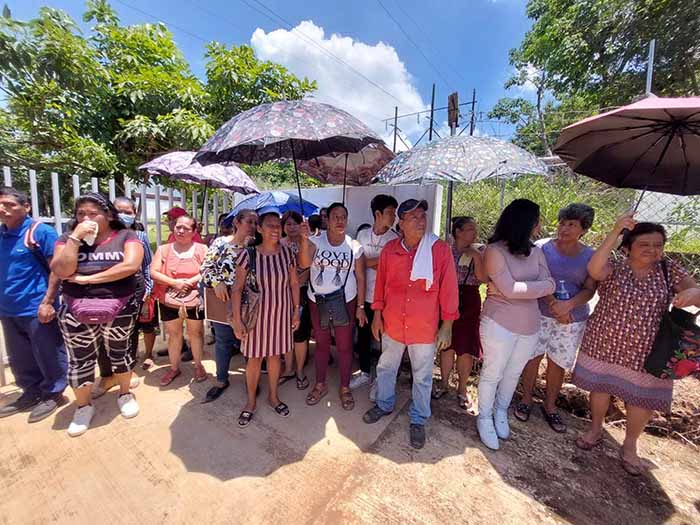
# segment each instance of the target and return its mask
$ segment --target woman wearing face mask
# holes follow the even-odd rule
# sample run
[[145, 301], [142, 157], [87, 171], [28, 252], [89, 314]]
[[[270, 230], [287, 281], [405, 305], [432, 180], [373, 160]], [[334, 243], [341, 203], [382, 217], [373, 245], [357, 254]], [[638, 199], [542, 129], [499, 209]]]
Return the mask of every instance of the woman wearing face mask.
[[[155, 310], [150, 295], [153, 285], [149, 269], [152, 258], [152, 254], [147, 236], [144, 231], [137, 229], [135, 203], [127, 197], [117, 197], [113, 203], [118, 213], [119, 220], [129, 229], [133, 230], [144, 248], [144, 255], [140, 272], [136, 273], [137, 287], [135, 296], [137, 304], [141, 305], [140, 314], [137, 320], [137, 326], [132, 335], [131, 347], [132, 357], [137, 358], [138, 349], [139, 333], [143, 332], [146, 356], [144, 363], [153, 361], [151, 359], [156, 337], [155, 330], [158, 324], [158, 316], [154, 315], [147, 321], [142, 321], [143, 315]], [[104, 353], [99, 355], [97, 360], [100, 373], [100, 381], [93, 386], [91, 395], [93, 399], [97, 399], [118, 385], [113, 374], [109, 357]], [[132, 375], [130, 387], [133, 389], [139, 386], [139, 379], [136, 375]]]
[[460, 318], [454, 322], [452, 330], [452, 345], [440, 353], [441, 384], [436, 385], [431, 398], [438, 399], [445, 395], [449, 387], [449, 378], [455, 363], [455, 356], [457, 361], [458, 383], [457, 391], [458, 405], [462, 410], [471, 410], [472, 402], [467, 392], [467, 381], [472, 371], [474, 359], [480, 359], [482, 352], [479, 333], [479, 327], [481, 308], [480, 284], [488, 281], [483, 258], [485, 246], [475, 243], [477, 238], [477, 225], [473, 217], [453, 217], [451, 231], [454, 241], [452, 251], [458, 275], [460, 306]]
[[[232, 225], [234, 233], [222, 236], [216, 239], [208, 250], [200, 271], [204, 286], [214, 289], [217, 298], [224, 302], [230, 302], [231, 289], [235, 282], [236, 262], [240, 253], [254, 240], [257, 224], [257, 215], [255, 211], [248, 209], [243, 209], [233, 218]], [[234, 354], [240, 350], [240, 340], [236, 338], [231, 326], [214, 322], [215, 339], [216, 383], [207, 393], [204, 401], [209, 402], [218, 399], [229, 386], [229, 369], [231, 360]]]
[[69, 355], [68, 378], [76, 397], [76, 411], [67, 433], [75, 438], [87, 431], [95, 411], [91, 403], [91, 386], [94, 381], [95, 357], [101, 353], [107, 353], [120, 391], [117, 402], [123, 418], [133, 418], [139, 413], [139, 406], [130, 390], [131, 373], [135, 365], [131, 343], [138, 313], [135, 297], [137, 286], [136, 274], [141, 268], [144, 248], [133, 230], [126, 229], [112, 203], [99, 193], [87, 193], [76, 200], [73, 224], [70, 233], [62, 235], [57, 242], [50, 269], [63, 280], [62, 289], [64, 302], [58, 313], [59, 323]]
[[[600, 247], [595, 251], [588, 264], [588, 272], [598, 283], [599, 301], [587, 324], [574, 370], [573, 382], [579, 387], [590, 392], [591, 424], [589, 430], [576, 440], [576, 447], [588, 451], [603, 441], [603, 425], [612, 394], [625, 402], [626, 420], [625, 437], [620, 454], [622, 468], [631, 475], [640, 475], [643, 471], [642, 463], [637, 454], [637, 441], [654, 410], [668, 412], [671, 408], [673, 381], [656, 377], [644, 371], [644, 363], [652, 348], [663, 314], [669, 307], [669, 298], [675, 307], [700, 306], [700, 289], [692, 277], [676, 262], [663, 256], [666, 234], [662, 225], [646, 222], [636, 223], [631, 212], [620, 217]], [[622, 246], [628, 257], [617, 259], [610, 258], [624, 231]]]

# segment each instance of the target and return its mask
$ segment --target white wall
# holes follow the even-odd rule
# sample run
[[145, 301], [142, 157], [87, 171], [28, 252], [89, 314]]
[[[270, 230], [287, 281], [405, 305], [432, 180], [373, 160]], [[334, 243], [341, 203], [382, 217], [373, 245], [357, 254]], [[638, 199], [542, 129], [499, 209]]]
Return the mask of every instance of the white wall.
[[[440, 227], [442, 199], [442, 186], [434, 184], [425, 185], [411, 184], [404, 185], [377, 185], [346, 188], [346, 206], [349, 211], [348, 232], [354, 236], [357, 228], [364, 223], [372, 224], [373, 220], [370, 208], [370, 203], [373, 197], [378, 194], [386, 194], [394, 196], [399, 203], [409, 198], [424, 199], [429, 202], [428, 223], [428, 228], [432, 229], [436, 234], [440, 236]], [[343, 202], [343, 186], [329, 186], [329, 187], [302, 189], [302, 197], [320, 207], [325, 207], [335, 202]], [[248, 197], [236, 194], [235, 205]], [[296, 189], [286, 189], [282, 191], [293, 191], [296, 195]]]

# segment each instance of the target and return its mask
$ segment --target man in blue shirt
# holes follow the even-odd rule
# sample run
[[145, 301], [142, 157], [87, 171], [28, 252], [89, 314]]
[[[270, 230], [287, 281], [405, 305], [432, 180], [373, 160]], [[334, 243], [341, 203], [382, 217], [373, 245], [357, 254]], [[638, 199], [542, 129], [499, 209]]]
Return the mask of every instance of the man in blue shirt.
[[62, 394], [67, 385], [67, 356], [56, 320], [57, 293], [60, 280], [48, 269], [57, 235], [53, 228], [44, 224], [35, 224], [29, 215], [30, 207], [26, 194], [9, 187], [0, 187], [0, 287], [0, 320], [11, 367], [16, 383], [24, 392], [18, 399], [0, 408], [0, 418], [31, 410], [28, 421], [32, 423], [42, 420], [54, 412], [64, 399]]

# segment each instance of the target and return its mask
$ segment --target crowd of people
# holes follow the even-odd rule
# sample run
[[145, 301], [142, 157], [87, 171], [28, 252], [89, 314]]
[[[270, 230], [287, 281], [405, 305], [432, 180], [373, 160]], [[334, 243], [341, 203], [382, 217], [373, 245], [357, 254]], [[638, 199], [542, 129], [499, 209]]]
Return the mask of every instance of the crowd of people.
[[[228, 306], [229, 323], [213, 323], [216, 376], [203, 401], [212, 403], [228, 389], [231, 358], [240, 351], [245, 359], [245, 392], [237, 424], [245, 428], [255, 421], [262, 372], [267, 374], [267, 403], [279, 417], [290, 417], [290, 408], [280, 397], [280, 385], [292, 380], [310, 407], [329, 395], [329, 362], [338, 361], [340, 407], [353, 411], [360, 387], [367, 386], [374, 406], [362, 416], [371, 425], [395, 410], [397, 375], [407, 350], [412, 380], [409, 439], [412, 447], [423, 448], [432, 404], [449, 392], [452, 369], [457, 368], [457, 407], [476, 416], [477, 433], [485, 446], [496, 451], [510, 435], [509, 410], [518, 384], [522, 382], [523, 395], [512, 410], [514, 417], [528, 422], [533, 406], [533, 390], [543, 356], [547, 356], [546, 395], [540, 411], [553, 432], [568, 431], [555, 403], [567, 372], [573, 373], [573, 383], [590, 392], [591, 427], [574, 442], [585, 451], [601, 443], [604, 418], [613, 395], [626, 402], [626, 435], [620, 454], [622, 467], [633, 476], [642, 473], [636, 442], [654, 410], [670, 409], [673, 381], [649, 375], [642, 368], [669, 300], [677, 307], [700, 306], [700, 288], [683, 267], [663, 255], [667, 235], [662, 225], [635, 221], [632, 212], [622, 215], [599, 248], [587, 247], [584, 237], [595, 221], [592, 207], [574, 202], [559, 211], [556, 236], [540, 240], [540, 207], [530, 200], [516, 199], [504, 209], [486, 243], [480, 244], [477, 220], [466, 216], [452, 218], [449, 241], [440, 240], [428, 227], [428, 202], [411, 198], [399, 204], [391, 195], [376, 195], [370, 203], [374, 223], [360, 227], [354, 240], [348, 231], [348, 208], [336, 202], [308, 221], [293, 210], [281, 215], [277, 207], [242, 211], [220, 226], [219, 237], [202, 240], [196, 219], [179, 207], [168, 212], [171, 236], [153, 255], [131, 199], [121, 197], [112, 202], [99, 193], [87, 193], [76, 199], [72, 220], [63, 234], [31, 218], [27, 195], [7, 186], [0, 189], [0, 319], [14, 377], [23, 395], [0, 409], [0, 417], [29, 411], [29, 423], [49, 417], [64, 401], [63, 392], [69, 384], [75, 395], [75, 411], [67, 433], [75, 437], [87, 432], [95, 412], [93, 400], [118, 386], [117, 407], [124, 418], [136, 417], [141, 409], [132, 390], [140, 383], [133, 372], [138, 360], [139, 334], [143, 334], [145, 352], [141, 366], [147, 372], [154, 364], [155, 331], [161, 321], [166, 329], [169, 365], [159, 378], [165, 388], [181, 375], [184, 349], [191, 355], [193, 381], [209, 379], [203, 364], [206, 329], [202, 297], [208, 293]], [[477, 399], [471, 399], [466, 383], [480, 362]], [[314, 340], [312, 379], [305, 374], [310, 340]], [[442, 373], [439, 381], [432, 380], [436, 360]], [[599, 301], [592, 313], [588, 305], [597, 292]], [[360, 369], [352, 370], [356, 353]]]

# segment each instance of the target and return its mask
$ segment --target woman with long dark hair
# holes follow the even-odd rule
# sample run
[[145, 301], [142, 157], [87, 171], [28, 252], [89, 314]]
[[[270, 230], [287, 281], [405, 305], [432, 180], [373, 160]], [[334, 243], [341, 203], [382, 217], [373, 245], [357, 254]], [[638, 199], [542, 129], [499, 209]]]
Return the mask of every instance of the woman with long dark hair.
[[523, 369], [533, 354], [537, 343], [540, 324], [540, 313], [537, 300], [554, 292], [555, 284], [551, 276], [542, 250], [533, 244], [533, 240], [540, 232], [540, 207], [528, 199], [516, 199], [505, 208], [498, 220], [485, 253], [485, 265], [489, 280], [487, 298], [481, 312], [480, 334], [483, 351], [483, 363], [478, 389], [479, 415], [477, 421], [478, 432], [482, 442], [488, 447], [495, 450], [499, 449], [499, 439], [507, 439], [510, 434], [508, 419], [508, 408]]
[[131, 375], [136, 362], [131, 347], [132, 334], [135, 328], [139, 307], [135, 300], [137, 283], [136, 274], [140, 269], [144, 254], [143, 246], [132, 229], [127, 229], [118, 218], [118, 212], [109, 200], [99, 193], [86, 193], [76, 200], [73, 220], [69, 226], [70, 233], [62, 234], [57, 242], [50, 269], [64, 281], [62, 287], [64, 302], [58, 313], [59, 323], [69, 355], [68, 378], [76, 397], [76, 411], [68, 430], [70, 436], [78, 436], [87, 431], [95, 410], [91, 403], [91, 386], [94, 382], [96, 357], [101, 352], [108, 355], [119, 389], [118, 405], [123, 418], [133, 418], [139, 413], [139, 406], [130, 390]]

